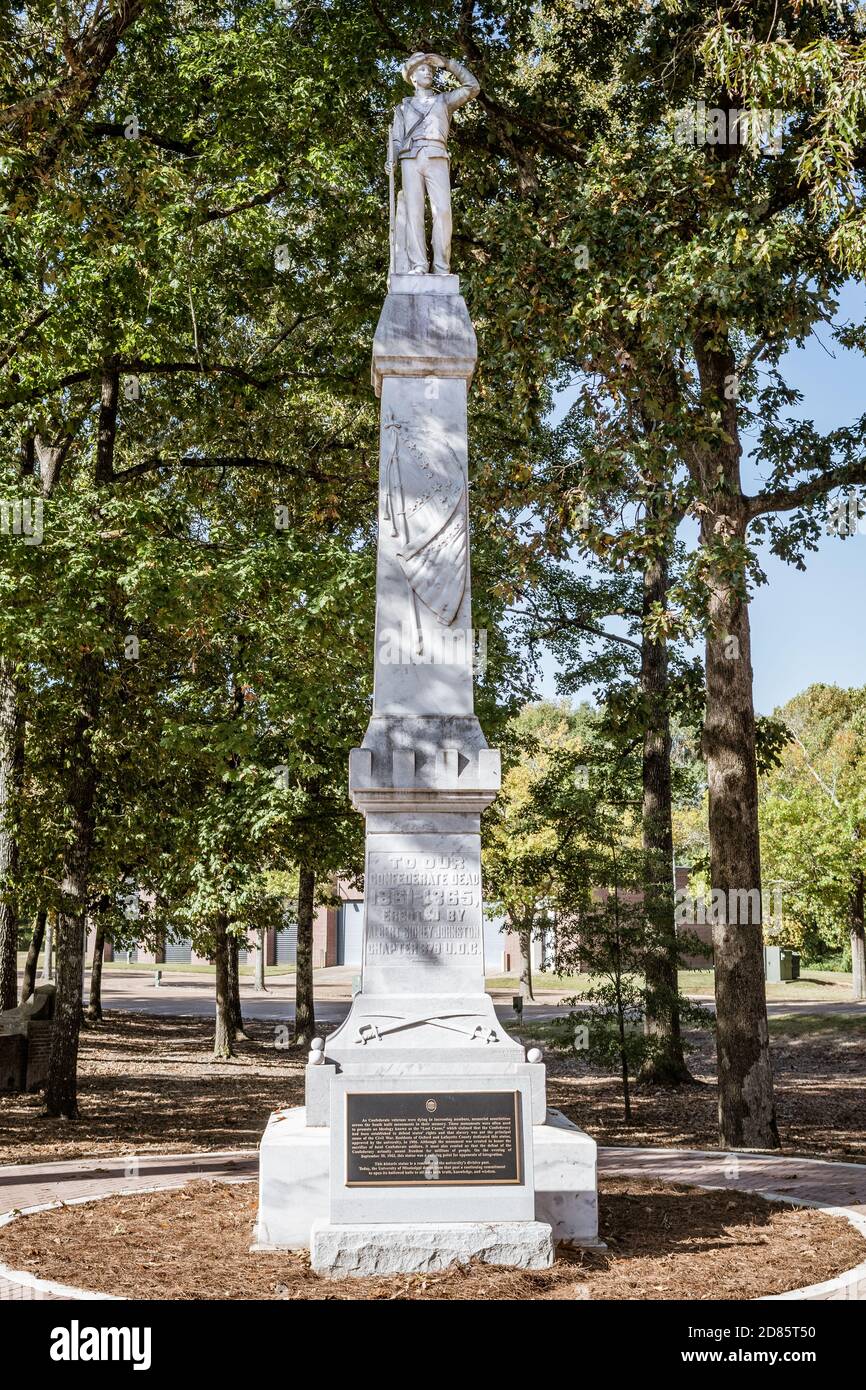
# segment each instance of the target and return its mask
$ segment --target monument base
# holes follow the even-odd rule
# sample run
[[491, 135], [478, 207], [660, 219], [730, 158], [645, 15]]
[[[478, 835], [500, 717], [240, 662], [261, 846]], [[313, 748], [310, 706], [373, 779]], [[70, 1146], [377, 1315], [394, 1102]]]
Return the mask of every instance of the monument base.
[[486, 1263], [529, 1269], [546, 1269], [553, 1263], [554, 1251], [550, 1225], [538, 1221], [432, 1223], [382, 1225], [333, 1225], [325, 1219], [313, 1223], [311, 1235], [311, 1264], [315, 1272], [331, 1279], [435, 1272], [476, 1259]]
[[467, 389], [477, 361], [477, 338], [455, 276], [393, 274], [375, 335], [371, 376], [381, 405], [373, 711], [361, 745], [349, 753], [350, 801], [367, 820], [361, 986], [343, 1023], [325, 1039], [313, 1038], [305, 1078], [305, 1106], [272, 1115], [261, 1148], [257, 1249], [312, 1249], [313, 1268], [334, 1277], [434, 1270], [474, 1258], [526, 1268], [547, 1267], [556, 1244], [597, 1245], [596, 1143], [559, 1113], [548, 1110], [541, 1052], [508, 1035], [485, 988], [480, 816], [501, 789], [500, 756], [487, 743], [473, 707], [474, 645], [469, 558]]
[[[259, 1207], [254, 1250], [310, 1249], [314, 1224], [329, 1223], [331, 1130], [325, 1125], [308, 1125], [304, 1106], [273, 1113], [262, 1140], [260, 1151]], [[441, 1223], [441, 1229], [545, 1224], [554, 1243], [570, 1247], [599, 1247], [598, 1227], [595, 1141], [556, 1110], [548, 1110], [545, 1123], [530, 1126], [534, 1162], [535, 1222]], [[338, 1229], [363, 1230], [370, 1236], [383, 1225], [343, 1225]], [[438, 1229], [440, 1223], [411, 1223], [411, 1230]], [[405, 1234], [410, 1228], [409, 1223], [400, 1226]]]

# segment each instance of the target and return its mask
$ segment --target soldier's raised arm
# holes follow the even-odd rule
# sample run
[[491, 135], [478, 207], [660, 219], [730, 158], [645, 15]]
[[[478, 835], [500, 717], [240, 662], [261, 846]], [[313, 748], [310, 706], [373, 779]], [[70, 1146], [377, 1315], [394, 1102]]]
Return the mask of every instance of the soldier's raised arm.
[[431, 63], [448, 71], [457, 80], [460, 85], [443, 93], [449, 113], [455, 111], [476, 97], [480, 90], [480, 84], [472, 72], [464, 65], [454, 59], [445, 58], [437, 54], [429, 55]]

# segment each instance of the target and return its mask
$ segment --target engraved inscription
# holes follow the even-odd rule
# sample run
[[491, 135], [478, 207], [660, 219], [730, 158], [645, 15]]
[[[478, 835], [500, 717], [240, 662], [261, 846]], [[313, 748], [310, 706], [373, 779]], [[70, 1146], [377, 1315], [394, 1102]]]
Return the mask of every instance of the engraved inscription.
[[448, 956], [480, 957], [481, 951], [481, 877], [479, 869], [463, 854], [407, 854], [385, 851], [370, 851], [367, 878], [368, 916], [366, 938], [367, 958], [392, 956], [420, 960]]
[[472, 1185], [519, 1185], [524, 1181], [519, 1091], [483, 1091], [431, 1094], [423, 1092], [379, 1093], [348, 1093], [346, 1097], [346, 1165], [347, 1186]]

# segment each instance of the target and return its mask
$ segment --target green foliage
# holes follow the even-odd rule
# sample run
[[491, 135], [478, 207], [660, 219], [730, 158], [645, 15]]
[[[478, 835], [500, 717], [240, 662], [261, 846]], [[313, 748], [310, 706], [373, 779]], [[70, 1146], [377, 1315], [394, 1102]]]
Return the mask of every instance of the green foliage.
[[866, 690], [812, 685], [776, 712], [777, 720], [787, 728], [789, 736], [774, 767], [767, 771], [761, 782], [761, 818], [764, 882], [780, 885], [784, 939], [801, 948], [807, 962], [850, 949], [847, 941], [853, 877], [866, 866]]

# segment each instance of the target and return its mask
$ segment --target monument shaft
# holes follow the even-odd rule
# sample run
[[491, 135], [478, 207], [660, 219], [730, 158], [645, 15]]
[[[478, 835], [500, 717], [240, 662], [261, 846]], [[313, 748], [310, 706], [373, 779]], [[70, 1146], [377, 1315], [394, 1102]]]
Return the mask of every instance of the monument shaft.
[[[381, 402], [373, 713], [361, 745], [349, 754], [351, 802], [366, 819], [365, 914], [361, 987], [343, 1024], [324, 1040], [315, 1040], [306, 1073], [306, 1106], [273, 1115], [261, 1147], [258, 1248], [311, 1247], [313, 1268], [331, 1277], [433, 1270], [472, 1258], [536, 1268], [551, 1264], [554, 1243], [597, 1244], [595, 1143], [563, 1117], [546, 1109], [545, 1073], [538, 1050], [529, 1053], [502, 1028], [485, 988], [480, 818], [500, 787], [499, 754], [489, 748], [474, 712], [466, 395], [478, 356], [475, 334], [457, 279], [440, 263], [432, 275], [414, 263], [426, 257], [416, 197], [407, 229], [405, 199], [398, 203], [392, 234], [393, 273], [373, 343], [373, 386]], [[399, 158], [440, 161], [431, 196], [433, 215], [444, 206], [449, 115], [479, 90], [472, 74], [453, 61], [416, 53], [403, 68], [416, 93], [397, 120]], [[445, 66], [463, 85], [450, 93], [431, 94], [432, 67]]]

